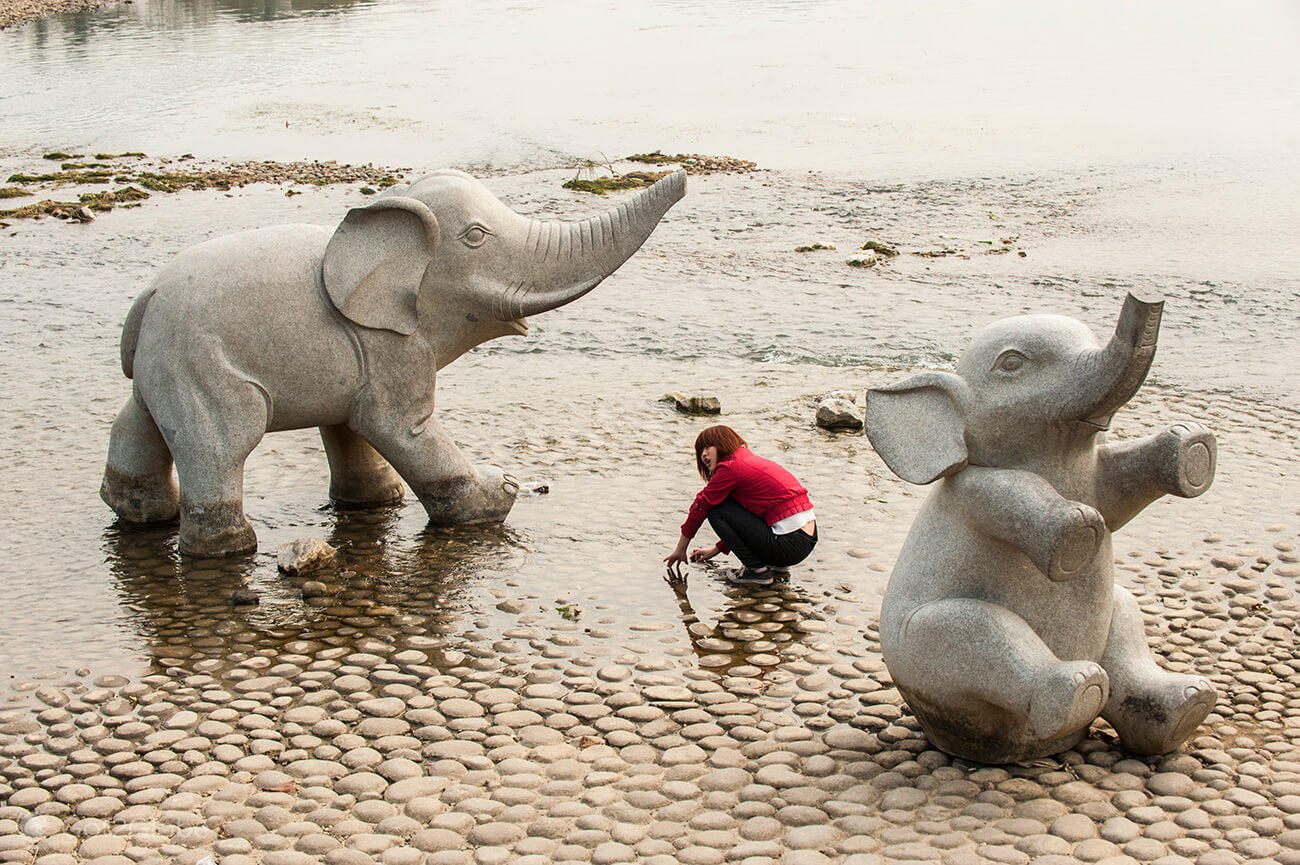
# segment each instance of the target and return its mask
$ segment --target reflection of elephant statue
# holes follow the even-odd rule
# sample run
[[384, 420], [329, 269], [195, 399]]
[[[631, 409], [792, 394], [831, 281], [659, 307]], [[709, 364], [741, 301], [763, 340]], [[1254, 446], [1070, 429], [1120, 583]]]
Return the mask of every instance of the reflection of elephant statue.
[[[180, 548], [186, 554], [227, 556], [256, 549], [256, 538], [242, 511], [243, 462], [266, 432], [319, 426], [331, 469], [331, 497], [353, 505], [390, 503], [402, 498], [402, 479], [409, 483], [435, 525], [502, 521], [512, 506], [518, 486], [498, 469], [471, 466], [433, 416], [435, 371], [488, 338], [527, 332], [526, 316], [560, 307], [590, 291], [638, 250], [666, 211], [685, 193], [685, 174], [676, 172], [601, 216], [574, 223], [543, 222], [518, 216], [466, 173], [444, 170], [387, 191], [369, 205], [351, 209], [337, 228], [288, 224], [217, 238], [183, 252], [155, 278], [128, 314], [121, 345], [124, 373], [134, 380], [133, 393], [113, 425], [101, 497], [123, 518], [137, 523], [180, 519]], [[180, 484], [171, 480], [173, 458]]]
[[1077, 744], [1099, 713], [1115, 728], [1124, 747], [1144, 753], [1167, 753], [1186, 739], [1212, 708], [1216, 693], [1205, 678], [1169, 673], [1157, 665], [1146, 643], [1142, 615], [1131, 593], [1114, 583], [1111, 534], [1161, 495], [1196, 496], [1208, 489], [1214, 476], [1216, 447], [1212, 434], [1197, 425], [1181, 424], [1146, 438], [1111, 443], [1101, 433], [1143, 382], [1153, 359], [1163, 303], [1128, 297], [1110, 344], [1102, 348], [1085, 325], [1062, 316], [1025, 316], [998, 321], [979, 333], [953, 373], [929, 372], [867, 394], [866, 429], [872, 444], [893, 472], [912, 483], [940, 482], [920, 509], [886, 589], [881, 615], [882, 650], [891, 675], [932, 742], [950, 753], [984, 762], [1008, 762], [1058, 753]]

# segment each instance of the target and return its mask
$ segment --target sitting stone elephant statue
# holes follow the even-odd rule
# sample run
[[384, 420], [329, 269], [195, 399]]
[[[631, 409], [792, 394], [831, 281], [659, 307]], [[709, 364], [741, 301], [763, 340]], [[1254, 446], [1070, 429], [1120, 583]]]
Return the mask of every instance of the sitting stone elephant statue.
[[498, 468], [472, 466], [434, 417], [435, 372], [474, 346], [494, 337], [527, 333], [526, 317], [565, 305], [592, 290], [639, 249], [667, 210], [685, 195], [685, 174], [678, 170], [603, 215], [572, 223], [538, 221], [513, 213], [474, 178], [455, 170], [440, 170], [407, 185], [392, 187], [367, 205], [351, 209], [338, 226], [286, 225], [248, 231], [204, 242], [181, 253], [156, 276], [130, 309], [121, 340], [122, 371], [133, 380], [132, 394], [112, 426], [101, 496], [124, 520], [141, 523], [180, 519], [180, 550], [187, 554], [224, 557], [256, 549], [256, 537], [242, 510], [244, 460], [267, 432], [319, 426], [331, 471], [330, 496], [339, 503], [365, 506], [400, 501], [405, 479], [437, 525], [502, 521], [512, 506], [519, 486]]
[[1114, 727], [1124, 747], [1141, 753], [1160, 754], [1180, 746], [1211, 710], [1217, 694], [1206, 678], [1169, 673], [1157, 665], [1146, 642], [1142, 615], [1130, 591], [1115, 584], [1111, 535], [1161, 495], [1198, 496], [1208, 489], [1215, 473], [1216, 439], [1199, 425], [1183, 423], [1144, 438], [1109, 443], [1104, 435], [1114, 414], [1142, 386], [1154, 356], [1163, 303], [1128, 295], [1113, 338], [1101, 348], [1088, 328], [1072, 318], [1034, 314], [997, 321], [978, 334], [953, 372], [925, 372], [892, 386], [868, 390], [865, 418], [869, 440], [891, 470], [912, 484], [938, 483], [915, 518], [885, 592], [880, 627], [883, 655], [892, 678], [932, 742], [951, 754], [986, 763], [1014, 762], [1057, 753], [1075, 746], [1099, 714]]

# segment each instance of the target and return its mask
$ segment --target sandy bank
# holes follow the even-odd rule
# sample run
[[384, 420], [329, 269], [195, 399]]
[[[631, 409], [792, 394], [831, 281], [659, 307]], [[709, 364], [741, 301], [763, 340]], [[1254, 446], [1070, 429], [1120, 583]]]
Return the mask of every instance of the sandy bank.
[[79, 11], [119, 2], [121, 0], [0, 0], [0, 29], [25, 23], [62, 12]]

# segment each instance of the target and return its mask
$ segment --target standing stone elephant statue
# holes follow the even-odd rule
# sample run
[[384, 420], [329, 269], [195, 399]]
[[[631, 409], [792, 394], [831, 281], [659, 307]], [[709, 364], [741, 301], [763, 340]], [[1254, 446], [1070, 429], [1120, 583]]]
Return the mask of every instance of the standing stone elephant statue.
[[871, 443], [892, 471], [913, 484], [938, 482], [921, 509], [902, 548], [883, 600], [880, 628], [884, 660], [896, 685], [932, 742], [951, 754], [986, 763], [1014, 762], [1073, 748], [1099, 714], [1113, 726], [1125, 748], [1150, 755], [1174, 750], [1203, 722], [1217, 695], [1205, 677], [1168, 673], [1156, 663], [1146, 641], [1142, 615], [1132, 594], [1115, 581], [1111, 535], [1161, 495], [1200, 496], [1215, 477], [1216, 443], [1212, 434], [1196, 424], [1180, 423], [1149, 437], [1111, 442], [1105, 436], [1113, 416], [1142, 386], [1154, 356], [1163, 303], [1128, 295], [1113, 336], [1104, 348], [1078, 320], [1054, 315], [1029, 315], [997, 321], [978, 334], [953, 372], [926, 372], [894, 385], [868, 391], [865, 427]]
[[639, 249], [667, 210], [685, 195], [685, 173], [675, 172], [602, 215], [571, 224], [518, 216], [471, 176], [443, 169], [407, 185], [392, 187], [369, 204], [351, 209], [337, 226], [287, 225], [252, 230], [204, 242], [181, 253], [156, 276], [130, 309], [121, 340], [122, 371], [133, 380], [132, 393], [112, 427], [101, 497], [126, 521], [144, 523], [180, 519], [180, 550], [197, 556], [227, 556], [256, 549], [256, 537], [242, 510], [244, 461], [266, 432], [319, 426], [331, 471], [330, 495], [336, 502], [359, 507], [397, 502], [408, 482], [435, 525], [501, 522], [512, 506], [519, 486], [498, 468], [472, 466], [434, 417], [435, 372], [474, 346], [497, 336], [527, 333], [526, 317], [565, 305], [592, 290]]

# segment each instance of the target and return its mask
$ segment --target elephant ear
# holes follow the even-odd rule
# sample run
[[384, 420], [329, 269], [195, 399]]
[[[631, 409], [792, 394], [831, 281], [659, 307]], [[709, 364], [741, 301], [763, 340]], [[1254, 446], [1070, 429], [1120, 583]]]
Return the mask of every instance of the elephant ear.
[[423, 274], [435, 255], [440, 239], [440, 230], [435, 216], [428, 207], [416, 199], [400, 196], [389, 196], [349, 211], [332, 236], [326, 248], [323, 265], [324, 285], [332, 303], [346, 317], [359, 325], [410, 335], [418, 325], [417, 299]]
[[965, 440], [964, 406], [968, 401], [968, 387], [956, 374], [942, 372], [926, 372], [891, 386], [867, 390], [865, 428], [871, 444], [894, 474], [911, 483], [927, 484], [961, 470], [967, 465], [968, 456]]

